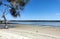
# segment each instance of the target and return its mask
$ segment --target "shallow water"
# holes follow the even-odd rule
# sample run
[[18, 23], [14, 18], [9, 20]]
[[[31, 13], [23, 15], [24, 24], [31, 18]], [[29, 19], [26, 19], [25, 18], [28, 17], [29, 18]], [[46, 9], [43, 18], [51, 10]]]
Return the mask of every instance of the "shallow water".
[[48, 27], [48, 25], [53, 26], [60, 26], [60, 22], [10, 22], [12, 23], [23, 24], [35, 25], [43, 25], [43, 26], [47, 25]]

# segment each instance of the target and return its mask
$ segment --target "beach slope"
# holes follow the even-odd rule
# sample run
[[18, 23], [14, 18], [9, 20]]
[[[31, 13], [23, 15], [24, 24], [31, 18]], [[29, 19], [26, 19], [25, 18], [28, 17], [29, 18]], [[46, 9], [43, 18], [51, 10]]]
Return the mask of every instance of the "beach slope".
[[[32, 25], [25, 25], [15, 24], [11, 24], [13, 25], [9, 25], [9, 28], [10, 29], [0, 29], [0, 39], [60, 39], [60, 27], [56, 27], [48, 26], [44, 26]], [[11, 28], [10, 26], [14, 26], [12, 27]], [[2, 26], [2, 25], [1, 24], [1, 26]]]

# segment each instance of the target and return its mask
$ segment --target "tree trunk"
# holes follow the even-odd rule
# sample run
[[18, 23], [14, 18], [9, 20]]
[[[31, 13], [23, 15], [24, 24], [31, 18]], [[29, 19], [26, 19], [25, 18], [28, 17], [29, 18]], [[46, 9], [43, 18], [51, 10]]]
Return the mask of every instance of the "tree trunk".
[[7, 29], [8, 28], [7, 23], [7, 21], [5, 15], [4, 13], [3, 15], [5, 26], [3, 27]]
[[5, 20], [5, 27], [3, 27], [7, 29], [8, 28], [7, 24], [7, 20], [3, 19]]

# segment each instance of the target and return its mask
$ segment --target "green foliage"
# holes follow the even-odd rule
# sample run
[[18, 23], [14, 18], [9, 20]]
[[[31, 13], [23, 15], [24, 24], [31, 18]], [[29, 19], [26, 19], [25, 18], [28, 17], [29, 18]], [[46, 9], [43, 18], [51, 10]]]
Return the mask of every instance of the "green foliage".
[[[10, 5], [4, 4], [2, 2], [0, 2], [0, 5], [2, 5], [2, 4], [5, 5], [5, 6], [10, 7], [10, 10], [9, 11], [10, 11], [10, 13], [13, 17], [17, 17], [20, 16], [20, 11], [24, 9], [24, 6], [28, 3], [28, 0], [7, 0], [8, 3], [10, 3]], [[11, 6], [10, 5], [11, 5]]]
[[0, 5], [2, 5], [2, 2], [0, 0]]
[[12, 14], [15, 18], [16, 17], [21, 15], [14, 9], [16, 8], [11, 8], [10, 10], [11, 16]]
[[0, 21], [0, 24], [2, 24], [2, 21]]

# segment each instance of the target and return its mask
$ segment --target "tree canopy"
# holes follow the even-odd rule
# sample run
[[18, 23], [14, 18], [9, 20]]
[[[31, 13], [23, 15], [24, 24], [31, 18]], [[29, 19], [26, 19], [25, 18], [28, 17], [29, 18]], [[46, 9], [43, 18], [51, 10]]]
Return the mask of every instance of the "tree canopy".
[[0, 6], [3, 5], [10, 8], [9, 10], [10, 14], [14, 17], [20, 16], [20, 11], [24, 9], [25, 5], [30, 1], [28, 0], [6, 0], [9, 4], [10, 5], [6, 4], [5, 4], [1, 1], [3, 0], [0, 1]]

